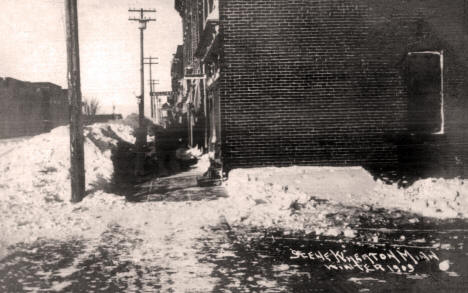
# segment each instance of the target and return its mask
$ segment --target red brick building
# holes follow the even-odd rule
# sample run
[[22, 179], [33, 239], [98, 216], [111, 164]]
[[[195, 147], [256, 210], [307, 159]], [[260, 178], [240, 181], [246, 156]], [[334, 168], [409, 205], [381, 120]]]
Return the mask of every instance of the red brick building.
[[[426, 168], [437, 168], [455, 174], [463, 171], [467, 163], [468, 84], [467, 80], [468, 10], [466, 0], [276, 0], [272, 1], [252, 0], [175, 0], [176, 8], [184, 19], [184, 76], [200, 75], [206, 78], [188, 81], [199, 84], [201, 102], [195, 112], [204, 110], [207, 132], [206, 138], [217, 160], [226, 171], [237, 167], [297, 165], [338, 165], [393, 166], [397, 163], [418, 164], [427, 163]], [[194, 101], [196, 90], [186, 95]]]

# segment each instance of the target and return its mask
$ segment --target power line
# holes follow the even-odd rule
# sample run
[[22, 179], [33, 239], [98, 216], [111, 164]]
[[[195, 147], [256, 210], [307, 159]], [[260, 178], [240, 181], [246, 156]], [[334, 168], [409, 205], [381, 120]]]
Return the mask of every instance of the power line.
[[139, 17], [129, 17], [129, 21], [136, 21], [139, 23], [140, 37], [140, 69], [141, 79], [140, 83], [141, 89], [141, 93], [139, 101], [139, 130], [137, 131], [136, 146], [137, 152], [137, 156], [135, 172], [136, 175], [144, 175], [144, 162], [145, 154], [143, 149], [146, 141], [147, 132], [144, 125], [144, 33], [143, 33], [147, 26], [147, 23], [156, 20], [155, 18], [145, 16], [145, 13], [154, 13], [157, 11], [154, 9], [145, 9], [141, 8], [139, 9], [129, 9], [128, 11], [131, 13], [139, 12]]
[[160, 64], [157, 62], [153, 62], [153, 60], [158, 60], [158, 57], [153, 57], [149, 56], [151, 57], [145, 57], [144, 60], [148, 60], [148, 62], [144, 62], [145, 65], [149, 65], [149, 74], [150, 80], [149, 78], [150, 90], [150, 101], [151, 105], [150, 109], [151, 117], [152, 119], [154, 116], [154, 100], [152, 96], [152, 92], [154, 91], [153, 85], [152, 72], [152, 65]]

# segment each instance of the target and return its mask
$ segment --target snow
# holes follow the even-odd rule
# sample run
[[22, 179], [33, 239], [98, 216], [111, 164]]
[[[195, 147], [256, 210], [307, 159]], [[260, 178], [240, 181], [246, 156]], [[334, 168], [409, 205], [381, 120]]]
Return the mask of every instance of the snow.
[[[87, 191], [89, 195], [80, 203], [74, 204], [70, 203], [69, 165], [69, 127], [58, 127], [50, 132], [33, 137], [0, 143], [0, 232], [0, 258], [10, 252], [7, 248], [21, 242], [29, 243], [41, 238], [63, 240], [78, 238], [86, 239], [83, 257], [96, 252], [106, 231], [117, 229], [125, 233], [112, 233], [112, 237], [127, 239], [139, 239], [130, 248], [120, 250], [115, 262], [129, 261], [142, 267], [152, 268], [157, 264], [161, 269], [160, 282], [162, 291], [184, 292], [189, 291], [210, 292], [217, 281], [211, 275], [213, 264], [198, 261], [197, 254], [201, 249], [200, 239], [224, 237], [222, 233], [214, 233], [204, 228], [224, 222], [231, 226], [274, 228], [322, 235], [356, 237], [356, 232], [351, 226], [352, 207], [367, 208], [371, 206], [402, 210], [438, 218], [468, 217], [467, 188], [464, 179], [427, 179], [418, 181], [406, 189], [376, 181], [362, 168], [301, 167], [240, 169], [232, 170], [224, 185], [230, 197], [207, 201], [161, 202], [130, 203], [120, 196], [106, 192], [106, 187], [111, 183], [113, 168], [110, 151], [122, 139], [131, 143], [135, 141], [132, 126], [116, 123], [102, 123], [85, 127], [85, 158]], [[150, 276], [141, 276], [130, 267], [127, 273], [114, 276], [132, 282], [142, 282], [151, 291]], [[198, 165], [190, 172], [203, 173], [209, 166], [209, 155], [202, 155], [198, 149], [191, 149], [187, 152], [200, 158]], [[78, 270], [79, 259], [59, 272], [59, 276], [67, 276]], [[56, 283], [52, 289], [60, 290], [67, 287], [70, 283]], [[220, 249], [219, 258], [230, 254], [229, 249]], [[274, 269], [280, 271], [289, 269], [284, 265]], [[275, 284], [263, 284], [267, 287]]]
[[419, 180], [407, 188], [400, 188], [395, 184], [391, 186], [373, 178], [367, 171], [360, 167], [299, 167], [295, 166], [283, 168], [266, 168], [238, 169], [231, 171], [227, 185], [232, 192], [233, 196], [239, 195], [243, 192], [258, 197], [270, 196], [272, 192], [290, 193], [311, 196], [340, 204], [354, 206], [371, 205], [390, 209], [394, 208], [416, 213], [424, 216], [442, 218], [468, 217], [468, 181], [457, 178], [453, 179], [431, 178]]
[[72, 284], [72, 282], [71, 281], [68, 281], [64, 282], [53, 282], [52, 286], [51, 291], [58, 292], [63, 292], [64, 289]]
[[281, 172], [274, 172], [279, 176], [270, 182], [264, 181], [262, 176], [269, 174], [270, 168], [256, 170], [252, 173], [252, 169], [236, 170], [231, 171], [229, 179], [224, 185], [230, 196], [227, 200], [236, 208], [225, 211], [226, 220], [232, 226], [248, 226], [266, 228], [276, 228], [291, 231], [302, 231], [319, 235], [337, 236], [344, 232], [348, 236], [354, 236], [354, 232], [349, 227], [349, 223], [344, 219], [336, 220], [327, 216], [331, 214], [346, 214], [346, 208], [337, 205], [327, 204], [322, 201], [314, 199], [309, 195], [293, 187], [294, 185], [280, 184], [282, 176]]
[[[50, 236], [59, 237], [91, 229], [85, 218], [96, 216], [91, 214], [77, 217], [78, 212], [91, 203], [95, 203], [100, 200], [91, 196], [86, 199], [82, 205], [73, 205], [69, 202], [70, 196], [69, 169], [70, 165], [69, 152], [69, 129], [66, 125], [54, 129], [50, 132], [15, 142], [1, 145], [3, 149], [9, 148], [7, 154], [3, 156], [0, 162], [0, 227], [3, 234], [0, 240], [0, 258], [7, 246], [18, 242], [33, 241], [38, 238]], [[119, 138], [134, 143], [131, 127], [116, 123], [87, 125], [84, 130], [85, 148], [86, 187], [88, 192], [95, 190], [101, 190], [111, 182], [113, 167], [111, 159], [111, 148], [115, 146]], [[104, 205], [121, 204], [124, 199], [115, 197], [103, 200], [100, 205], [90, 207], [96, 209], [105, 209]]]
[[353, 282], [357, 284], [362, 284], [364, 282], [373, 282], [384, 283], [387, 281], [369, 277], [358, 278], [356, 277], [352, 277], [348, 279], [348, 281]]
[[439, 263], [439, 269], [442, 271], [446, 271], [450, 268], [450, 264], [448, 260], [445, 260]]
[[[199, 263], [197, 253], [201, 248], [200, 238], [223, 237], [222, 235], [215, 235], [202, 228], [208, 225], [218, 225], [220, 214], [216, 213], [219, 208], [217, 201], [177, 202], [155, 202], [135, 203], [127, 202], [125, 198], [105, 191], [112, 178], [111, 150], [117, 143], [120, 138], [133, 143], [132, 127], [121, 124], [104, 123], [92, 125], [84, 129], [85, 141], [85, 156], [87, 195], [82, 202], [74, 204], [70, 203], [69, 162], [69, 127], [59, 127], [47, 133], [7, 145], [9, 151], [0, 162], [0, 230], [2, 234], [0, 241], [0, 259], [11, 252], [11, 247], [18, 243], [31, 243], [39, 239], [52, 239], [56, 240], [85, 239], [86, 247], [82, 255], [83, 259], [97, 251], [106, 232], [116, 228], [124, 233], [112, 233], [112, 237], [123, 237], [114, 241], [133, 239], [140, 239], [132, 247], [120, 250], [115, 262], [120, 263], [126, 260], [145, 268], [161, 267], [161, 277], [162, 291], [184, 292], [190, 289], [199, 292], [210, 292], [215, 284], [215, 279], [211, 280], [212, 264]], [[124, 278], [129, 284], [139, 282], [145, 284], [147, 290], [152, 291], [151, 283], [154, 276], [149, 274], [142, 277], [136, 270], [130, 269], [126, 275], [116, 275], [115, 278]], [[201, 156], [199, 163], [192, 172], [204, 173], [209, 165], [208, 156]], [[78, 270], [79, 258], [68, 267], [56, 273], [60, 276], [66, 276]], [[71, 284], [65, 283], [54, 283], [50, 290], [62, 290]], [[190, 150], [196, 155], [197, 150]]]
[[[13, 150], [3, 157], [0, 163], [0, 169], [2, 173], [0, 184], [7, 189], [7, 193], [14, 194], [12, 198], [17, 198], [19, 193], [29, 194], [38, 192], [42, 198], [58, 201], [66, 201], [70, 193], [70, 186], [64, 182], [69, 182], [69, 130], [67, 126], [63, 126], [54, 129], [48, 133], [36, 136], [17, 144]], [[87, 188], [97, 187], [101, 184], [110, 180], [114, 168], [110, 159], [110, 149], [117, 144], [117, 139], [110, 137], [112, 132], [120, 133], [120, 138], [132, 142], [133, 138], [130, 134], [130, 127], [118, 124], [95, 124], [84, 129], [85, 143], [85, 163]]]
[[[372, 207], [406, 211], [424, 216], [442, 219], [453, 218], [468, 218], [468, 186], [467, 181], [459, 178], [449, 179], [430, 178], [417, 181], [411, 186], [407, 188], [400, 188], [396, 185], [389, 185], [374, 179], [366, 170], [360, 167], [305, 167], [293, 166], [280, 168], [273, 167], [232, 170], [225, 185], [233, 205], [237, 206], [236, 210], [230, 211], [226, 215], [228, 222], [234, 225], [247, 225], [266, 228], [281, 228], [286, 230], [312, 232], [321, 235], [337, 236], [342, 234], [346, 237], [355, 238], [355, 232], [350, 226], [349, 212], [356, 208], [368, 210]], [[335, 215], [332, 220], [328, 215]]]
[[195, 147], [189, 148], [187, 151], [187, 153], [195, 157], [201, 157], [203, 154], [202, 149], [197, 146]]

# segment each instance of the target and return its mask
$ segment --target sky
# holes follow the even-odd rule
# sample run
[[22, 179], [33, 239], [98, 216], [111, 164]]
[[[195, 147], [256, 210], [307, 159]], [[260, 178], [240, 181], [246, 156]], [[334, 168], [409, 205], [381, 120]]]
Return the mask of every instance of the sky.
[[[128, 21], [129, 17], [135, 15], [128, 12], [129, 8], [156, 9], [155, 22], [150, 22], [144, 32], [145, 40], [144, 48], [146, 57], [159, 57], [159, 65], [153, 65], [153, 78], [160, 80], [157, 91], [169, 91], [171, 86], [170, 75], [171, 60], [178, 44], [182, 44], [182, 29], [181, 20], [174, 8], [174, 0], [78, 0], [78, 12], [82, 93], [84, 98], [97, 98], [101, 105], [100, 113], [111, 113], [114, 105], [115, 112], [126, 115], [138, 112], [136, 96], [140, 94], [140, 41], [137, 21]], [[65, 8], [64, 0], [1, 0], [2, 14], [0, 21], [0, 77], [10, 77], [31, 82], [51, 82], [67, 88], [66, 70], [67, 71]], [[145, 115], [149, 116], [149, 66], [145, 65]]]

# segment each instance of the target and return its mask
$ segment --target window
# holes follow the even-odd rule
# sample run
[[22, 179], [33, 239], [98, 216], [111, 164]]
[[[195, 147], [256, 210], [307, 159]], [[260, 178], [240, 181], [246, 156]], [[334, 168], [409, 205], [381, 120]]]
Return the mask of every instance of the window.
[[210, 14], [213, 10], [214, 6], [214, 1], [212, 0], [208, 0], [209, 10]]
[[444, 108], [443, 85], [443, 52], [431, 51], [425, 51], [423, 52], [412, 52], [408, 53], [408, 91], [409, 95], [408, 106], [408, 128], [412, 133], [433, 134], [444, 134]]
[[208, 4], [208, 0], [204, 0], [203, 10], [204, 14], [204, 16], [203, 21], [204, 19], [204, 22], [207, 17], [210, 11], [209, 10]]

